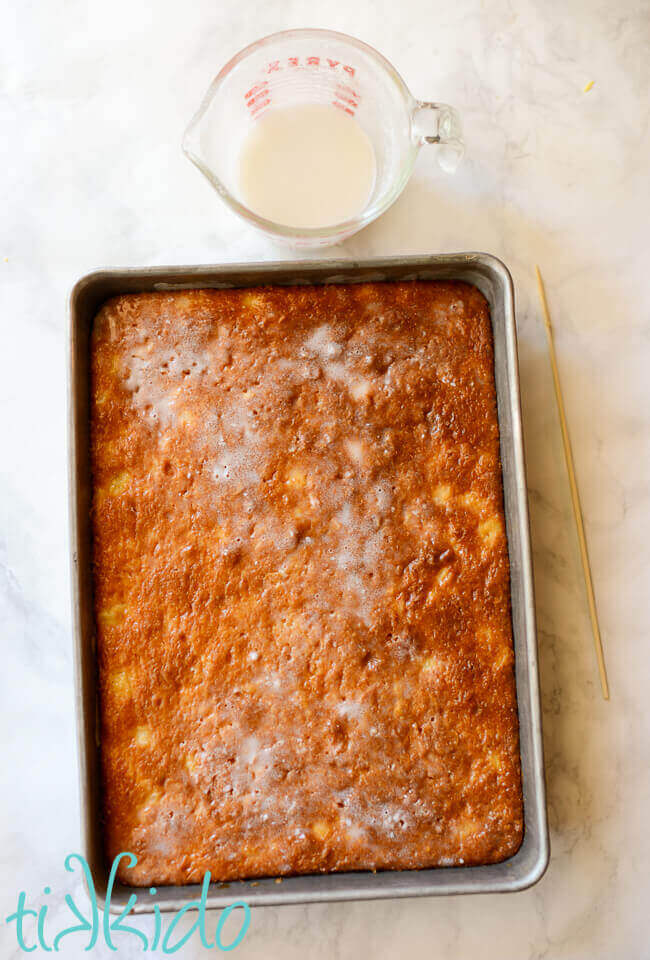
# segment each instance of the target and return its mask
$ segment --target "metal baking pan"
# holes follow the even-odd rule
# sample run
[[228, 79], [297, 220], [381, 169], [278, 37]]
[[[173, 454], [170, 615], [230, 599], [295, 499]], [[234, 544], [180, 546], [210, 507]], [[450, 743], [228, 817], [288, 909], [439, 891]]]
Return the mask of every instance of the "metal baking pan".
[[[544, 874], [549, 855], [539, 695], [535, 615], [519, 390], [513, 287], [509, 271], [498, 259], [480, 252], [451, 255], [348, 261], [322, 261], [102, 270], [81, 278], [70, 295], [70, 378], [69, 382], [70, 496], [73, 610], [76, 674], [76, 693], [81, 791], [83, 850], [92, 872], [100, 905], [105, 902], [109, 866], [104, 859], [98, 749], [95, 640], [91, 568], [91, 484], [89, 450], [89, 344], [94, 315], [106, 298], [124, 293], [206, 287], [213, 288], [418, 279], [463, 280], [478, 287], [489, 303], [493, 329], [496, 383], [509, 559], [524, 802], [524, 841], [517, 854], [500, 864], [471, 867], [447, 867], [419, 870], [338, 873], [289, 877], [277, 885], [272, 878], [209, 886], [208, 907], [221, 907], [242, 898], [252, 906], [346, 900], [517, 891], [532, 885]], [[155, 901], [161, 909], [177, 910], [200, 895], [199, 886], [160, 887]], [[134, 888], [116, 885], [111, 896], [110, 910], [121, 911]], [[154, 903], [148, 896], [139, 897], [133, 912], [152, 912]]]

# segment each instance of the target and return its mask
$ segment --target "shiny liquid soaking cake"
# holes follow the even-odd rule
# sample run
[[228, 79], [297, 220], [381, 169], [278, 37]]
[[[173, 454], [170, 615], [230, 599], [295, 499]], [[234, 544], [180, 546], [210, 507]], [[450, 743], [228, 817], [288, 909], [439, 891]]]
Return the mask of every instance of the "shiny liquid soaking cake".
[[402, 869], [496, 863], [514, 855], [523, 839], [522, 800], [509, 587], [490, 316], [479, 290], [465, 283], [419, 281], [149, 293], [108, 300], [95, 319], [92, 343], [91, 434], [93, 477], [94, 590], [100, 694], [100, 727], [106, 852], [110, 860], [122, 850], [137, 854], [137, 867], [120, 871], [123, 882], [137, 885], [198, 883], [208, 869], [215, 880], [354, 870]]

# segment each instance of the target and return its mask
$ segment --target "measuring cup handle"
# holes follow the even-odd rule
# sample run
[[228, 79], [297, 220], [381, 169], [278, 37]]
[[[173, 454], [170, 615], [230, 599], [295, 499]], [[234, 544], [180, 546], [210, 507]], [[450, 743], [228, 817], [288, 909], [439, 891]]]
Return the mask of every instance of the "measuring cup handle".
[[437, 146], [437, 159], [440, 166], [447, 173], [454, 173], [463, 157], [465, 146], [462, 137], [462, 128], [459, 115], [455, 109], [448, 105], [434, 102], [416, 101], [412, 114], [412, 135], [418, 145], [431, 144]]

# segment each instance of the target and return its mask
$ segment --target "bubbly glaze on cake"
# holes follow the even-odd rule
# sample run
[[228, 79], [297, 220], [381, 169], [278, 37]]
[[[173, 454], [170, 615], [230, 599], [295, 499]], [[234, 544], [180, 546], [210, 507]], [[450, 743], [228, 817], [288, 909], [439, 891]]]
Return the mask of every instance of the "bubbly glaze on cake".
[[522, 838], [522, 806], [509, 601], [509, 575], [503, 515], [490, 324], [486, 302], [475, 288], [459, 283], [414, 282], [131, 295], [109, 300], [96, 319], [92, 344], [92, 451], [94, 475], [95, 594], [101, 701], [101, 738], [107, 854], [132, 851], [139, 863], [121, 879], [136, 884], [193, 882], [208, 868], [216, 880], [309, 872], [489, 863], [513, 855]]

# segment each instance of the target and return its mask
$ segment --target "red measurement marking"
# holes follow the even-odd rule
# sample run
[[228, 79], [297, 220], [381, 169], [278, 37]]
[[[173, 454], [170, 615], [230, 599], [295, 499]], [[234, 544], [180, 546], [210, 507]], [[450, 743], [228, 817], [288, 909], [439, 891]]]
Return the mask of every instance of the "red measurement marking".
[[335, 91], [337, 97], [342, 101], [354, 109], [358, 108], [360, 101], [360, 95], [347, 85], [343, 84], [338, 84]]
[[253, 117], [261, 110], [271, 102], [270, 96], [269, 85], [267, 81], [263, 81], [256, 84], [247, 91], [244, 95], [248, 109]]
[[259, 101], [268, 97], [269, 95], [269, 86], [267, 82], [263, 82], [254, 86], [246, 95], [246, 102], [249, 109], [252, 109], [256, 104], [259, 105]]
[[268, 89], [268, 81], [263, 81], [256, 84], [248, 91], [244, 95], [244, 99], [247, 100], [264, 90]]
[[[271, 103], [271, 94], [268, 80], [264, 80], [255, 84], [243, 95], [250, 113], [254, 116]], [[336, 107], [353, 116], [361, 101], [360, 95], [347, 84], [341, 83], [336, 88], [333, 103]], [[304, 64], [311, 67], [319, 67], [326, 64], [332, 70], [339, 68], [351, 77], [355, 77], [355, 68], [348, 64], [343, 64], [339, 61], [331, 58], [324, 59], [319, 56], [309, 56], [304, 59]], [[300, 57], [292, 56], [283, 61], [279, 60], [271, 61], [266, 65], [266, 74], [280, 72], [285, 66], [296, 68], [301, 66]]]
[[265, 107], [269, 105], [271, 101], [269, 86], [268, 82], [264, 80], [252, 86], [244, 95], [247, 107], [253, 117]]
[[266, 100], [255, 103], [251, 109], [251, 116], [255, 116], [266, 107], [271, 103], [271, 98], [264, 99]]
[[252, 98], [247, 101], [247, 106], [252, 109], [254, 107], [259, 104], [262, 99], [268, 99], [268, 90], [264, 90]]

